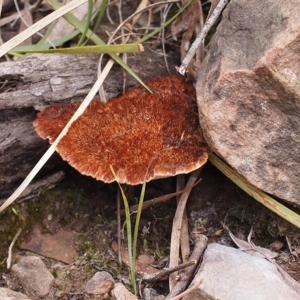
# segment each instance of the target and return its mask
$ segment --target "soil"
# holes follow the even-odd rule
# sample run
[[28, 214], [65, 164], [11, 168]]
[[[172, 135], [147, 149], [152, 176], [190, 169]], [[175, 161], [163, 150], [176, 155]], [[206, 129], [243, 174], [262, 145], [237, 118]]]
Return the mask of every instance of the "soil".
[[[88, 295], [85, 291], [86, 282], [99, 270], [108, 271], [116, 281], [121, 281], [130, 289], [127, 267], [119, 263], [117, 254], [112, 250], [111, 243], [117, 240], [117, 213], [116, 196], [119, 188], [117, 184], [105, 184], [80, 174], [58, 158], [58, 164], [66, 173], [66, 179], [53, 189], [44, 191], [33, 199], [12, 206], [0, 215], [0, 286], [12, 288], [17, 291], [22, 291], [6, 269], [6, 260], [8, 248], [18, 229], [22, 227], [22, 231], [13, 250], [13, 263], [17, 262], [24, 256], [38, 254], [19, 248], [38, 225], [44, 234], [54, 234], [62, 228], [69, 232], [77, 232], [76, 245], [77, 256], [71, 264], [66, 264], [59, 260], [42, 255], [43, 260], [55, 278], [55, 282], [50, 294], [46, 299], [101, 299], [94, 296]], [[222, 228], [220, 221], [224, 222], [236, 236], [246, 240], [251, 228], [253, 229], [253, 242], [261, 247], [274, 248], [279, 254], [277, 262], [294, 278], [300, 282], [300, 230], [291, 225], [264, 207], [242, 191], [214, 167], [208, 163], [201, 174], [202, 180], [192, 191], [188, 204], [188, 213], [190, 229], [201, 226], [205, 229], [210, 242], [216, 242], [228, 245], [234, 245], [229, 236]], [[138, 245], [138, 255], [145, 255], [156, 262], [166, 258], [169, 254], [172, 221], [176, 208], [176, 201], [174, 198], [166, 202], [158, 204], [151, 207], [143, 212], [140, 227]], [[149, 199], [174, 192], [176, 187], [176, 178], [168, 178], [150, 182], [147, 186], [145, 199]], [[142, 187], [138, 186], [130, 190], [130, 200], [132, 205], [136, 203]], [[179, 61], [178, 44], [176, 50], [169, 52], [174, 59]], [[159, 293], [167, 294], [167, 290], [162, 286], [155, 287]], [[178, 63], [172, 62], [172, 67]], [[126, 238], [124, 244], [126, 248]]]
[[[112, 249], [111, 245], [113, 241], [117, 241], [117, 212], [116, 197], [118, 188], [117, 184], [105, 184], [80, 174], [61, 161], [66, 173], [66, 179], [59, 185], [51, 190], [45, 191], [35, 199], [14, 205], [8, 209], [0, 216], [1, 262], [1, 272], [2, 278], [0, 286], [7, 286], [22, 292], [6, 269], [7, 250], [12, 239], [18, 228], [23, 228], [21, 235], [13, 252], [14, 264], [26, 255], [37, 255], [19, 248], [37, 224], [41, 227], [43, 234], [53, 234], [62, 228], [79, 234], [76, 241], [76, 250], [78, 257], [70, 264], [66, 264], [60, 261], [40, 255], [55, 278], [55, 282], [50, 295], [45, 299], [101, 299], [94, 296], [88, 295], [85, 291], [86, 282], [99, 270], [104, 270], [109, 272], [117, 282], [121, 281], [130, 289], [127, 267], [119, 263], [117, 254]], [[253, 240], [256, 245], [268, 248], [273, 244], [282, 242], [283, 246], [276, 251], [280, 254], [277, 261], [292, 277], [300, 281], [300, 262], [297, 255], [299, 251], [300, 231], [271, 212], [242, 191], [208, 162], [201, 174], [202, 181], [193, 189], [188, 204], [188, 212], [190, 229], [201, 226], [205, 229], [210, 242], [216, 242], [227, 245], [234, 245], [227, 233], [223, 231], [220, 221], [224, 222], [237, 237], [246, 239], [251, 228], [253, 228]], [[157, 262], [168, 257], [172, 223], [176, 208], [176, 199], [170, 200], [153, 206], [143, 212], [139, 234], [138, 255], [144, 255], [149, 259]], [[146, 199], [150, 199], [167, 193], [174, 192], [176, 184], [175, 177], [153, 181], [147, 185]], [[131, 190], [132, 199], [130, 203], [135, 204], [142, 188], [138, 186]], [[290, 239], [293, 249], [293, 253], [289, 250], [286, 238]], [[167, 290], [158, 285], [159, 293], [167, 294]]]

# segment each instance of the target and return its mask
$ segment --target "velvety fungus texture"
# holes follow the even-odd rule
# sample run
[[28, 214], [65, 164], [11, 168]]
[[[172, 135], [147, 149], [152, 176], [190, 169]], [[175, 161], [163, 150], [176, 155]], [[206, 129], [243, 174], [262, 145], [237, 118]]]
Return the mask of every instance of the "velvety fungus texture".
[[[132, 89], [121, 96], [110, 100], [105, 104], [98, 100], [93, 100], [86, 110], [71, 126], [68, 132], [57, 145], [57, 152], [76, 169], [81, 173], [106, 182], [111, 182], [115, 180], [119, 182], [134, 185], [159, 177], [173, 176], [177, 174], [188, 173], [202, 166], [208, 160], [208, 148], [204, 140], [198, 117], [195, 90], [193, 86], [187, 79], [174, 75], [155, 78], [146, 83], [154, 93], [152, 94], [142, 87]], [[56, 106], [50, 107], [38, 114], [38, 118], [34, 123], [37, 133], [44, 139], [48, 138], [51, 143], [55, 140], [80, 104], [71, 104], [64, 106]], [[116, 174], [115, 178], [109, 166], [112, 166]]]

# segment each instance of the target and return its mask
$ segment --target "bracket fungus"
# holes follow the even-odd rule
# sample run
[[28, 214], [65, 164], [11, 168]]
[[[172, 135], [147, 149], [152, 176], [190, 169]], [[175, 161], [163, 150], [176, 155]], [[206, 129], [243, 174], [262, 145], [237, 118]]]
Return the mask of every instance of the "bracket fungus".
[[[204, 139], [198, 116], [195, 90], [192, 84], [185, 78], [175, 75], [159, 77], [151, 80], [146, 83], [154, 93], [152, 94], [142, 87], [134, 88], [123, 95], [110, 100], [105, 104], [98, 100], [93, 100], [84, 113], [72, 124], [67, 133], [58, 144], [56, 149], [63, 159], [84, 175], [88, 175], [108, 183], [116, 180], [120, 183], [126, 183], [130, 185], [140, 184], [151, 179], [177, 175], [190, 172], [202, 166], [208, 159], [208, 147]], [[39, 113], [34, 125], [39, 136], [53, 143], [80, 104], [71, 104], [63, 106], [52, 106]], [[116, 177], [112, 173], [110, 166], [113, 167]]]

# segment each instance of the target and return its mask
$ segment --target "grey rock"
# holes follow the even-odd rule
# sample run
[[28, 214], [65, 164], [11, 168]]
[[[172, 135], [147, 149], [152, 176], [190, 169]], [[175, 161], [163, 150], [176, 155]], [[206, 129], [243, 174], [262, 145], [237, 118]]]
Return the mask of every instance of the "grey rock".
[[38, 257], [33, 256], [29, 256], [21, 259], [22, 260], [11, 268], [12, 273], [16, 276], [20, 284], [25, 290], [27, 295], [32, 299], [37, 299], [44, 296], [48, 295], [54, 279], [53, 275], [49, 272], [42, 260]]
[[138, 299], [135, 295], [128, 291], [122, 283], [116, 283], [113, 290], [112, 291], [112, 295], [113, 299], [120, 300], [138, 300]]
[[86, 287], [85, 289], [87, 293], [92, 294], [103, 294], [101, 295], [108, 293], [114, 286], [114, 280], [110, 274], [107, 272], [103, 271], [101, 272], [96, 272], [94, 276], [87, 282]]
[[13, 291], [7, 288], [0, 288], [0, 299], [3, 300], [31, 300], [27, 296], [21, 293]]
[[284, 2], [269, 0], [264, 1], [232, 0], [222, 14], [222, 20], [211, 42], [209, 51], [199, 71], [196, 87], [201, 126], [207, 141], [212, 150], [226, 161], [252, 184], [265, 191], [296, 205], [300, 206], [300, 172], [300, 62], [299, 58], [300, 48], [300, 8], [298, 0], [288, 0]]
[[248, 254], [240, 250], [215, 243], [209, 245], [206, 250], [203, 257], [203, 261], [201, 266], [191, 285], [198, 282], [202, 279], [202, 281], [198, 288], [183, 298], [183, 300], [190, 300], [194, 299], [201, 300], [207, 299], [212, 300], [270, 300], [268, 299], [284, 300], [291, 299], [296, 300], [300, 300], [300, 295], [295, 291], [286, 283], [274, 264], [262, 258]]

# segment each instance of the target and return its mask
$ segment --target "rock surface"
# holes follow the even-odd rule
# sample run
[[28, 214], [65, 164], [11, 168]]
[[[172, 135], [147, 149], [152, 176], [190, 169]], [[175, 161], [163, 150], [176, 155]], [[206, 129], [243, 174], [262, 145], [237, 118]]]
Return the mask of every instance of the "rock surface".
[[202, 283], [200, 284], [199, 288], [184, 297], [183, 300], [190, 300], [195, 299], [202, 300], [206, 299], [215, 300], [263, 300], [268, 299], [285, 300], [287, 299], [300, 300], [300, 296], [286, 283], [274, 264], [261, 257], [253, 256], [237, 249], [215, 243], [209, 245], [203, 257], [203, 261], [201, 266], [191, 285], [202, 279]]
[[138, 298], [126, 289], [124, 285], [121, 283], [116, 283], [113, 290], [112, 291], [112, 295], [113, 299], [120, 300], [137, 300]]
[[31, 300], [27, 296], [21, 293], [13, 291], [7, 288], [0, 288], [0, 299], [5, 300]]
[[300, 206], [300, 187], [299, 183], [300, 149], [300, 64], [299, 56], [300, 50], [300, 8], [298, 1], [290, 0], [283, 2], [270, 0], [262, 1], [232, 0], [223, 13], [222, 20], [212, 40], [209, 51], [200, 69], [197, 81], [197, 96], [201, 125], [208, 143], [212, 149], [250, 182], [261, 189], [294, 204]]
[[86, 287], [85, 289], [87, 293], [92, 294], [102, 295], [108, 293], [114, 286], [114, 280], [111, 275], [107, 272], [105, 271], [101, 271], [103, 272], [96, 272], [94, 276], [87, 282]]
[[21, 259], [21, 261], [13, 266], [11, 270], [18, 279], [19, 283], [24, 289], [29, 296], [33, 299], [37, 299], [44, 296], [48, 295], [54, 279], [52, 275], [48, 270], [42, 260], [38, 257], [33, 256], [29, 256]]
[[78, 256], [78, 254], [76, 251], [76, 244], [78, 236], [78, 233], [70, 230], [67, 230], [60, 226], [57, 229], [53, 234], [49, 233], [43, 233], [40, 225], [35, 225], [26, 237], [20, 246], [20, 248], [34, 252], [43, 256], [53, 258], [57, 260], [61, 261], [67, 264], [73, 263]]

